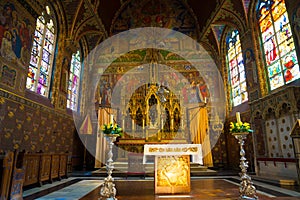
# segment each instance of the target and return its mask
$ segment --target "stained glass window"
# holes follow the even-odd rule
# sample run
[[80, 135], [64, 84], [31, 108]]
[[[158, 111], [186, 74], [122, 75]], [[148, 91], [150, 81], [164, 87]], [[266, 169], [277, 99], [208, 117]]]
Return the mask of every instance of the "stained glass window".
[[299, 79], [300, 75], [298, 62], [295, 50], [295, 46], [288, 17], [284, 0], [260, 0], [258, 4], [257, 11], [257, 17], [259, 21], [260, 28], [261, 34], [261, 38], [264, 55], [266, 69], [268, 76], [269, 81], [270, 89], [273, 90], [287, 84]]
[[81, 67], [81, 62], [80, 51], [77, 51], [77, 53], [72, 55], [69, 78], [68, 86], [67, 103], [67, 107], [73, 110], [77, 110], [78, 106], [78, 95], [80, 79]]
[[239, 38], [239, 34], [237, 30], [234, 30], [228, 34], [226, 39], [227, 47], [227, 62], [229, 74], [229, 80], [231, 87], [231, 94], [233, 105], [234, 106], [240, 105], [242, 103], [246, 102], [248, 99], [247, 86], [246, 81], [246, 77], [244, 63], [242, 54], [241, 43]]
[[[51, 69], [53, 61], [55, 38], [55, 29], [54, 24], [52, 19], [46, 21], [44, 15], [38, 17], [36, 24], [36, 27], [34, 35], [33, 46], [31, 52], [31, 56], [26, 85], [26, 88], [39, 94], [43, 96], [48, 97], [49, 91], [49, 83], [51, 75]], [[47, 13], [50, 16], [50, 8], [46, 5]]]

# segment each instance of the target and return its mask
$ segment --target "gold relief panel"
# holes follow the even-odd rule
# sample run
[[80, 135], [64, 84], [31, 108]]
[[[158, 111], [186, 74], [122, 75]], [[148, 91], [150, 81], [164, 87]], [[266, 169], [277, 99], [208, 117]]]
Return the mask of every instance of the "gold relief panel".
[[189, 155], [183, 155], [179, 156], [156, 156], [155, 159], [155, 193], [158, 194], [167, 193], [171, 194], [178, 193], [189, 193], [190, 191], [190, 162]]

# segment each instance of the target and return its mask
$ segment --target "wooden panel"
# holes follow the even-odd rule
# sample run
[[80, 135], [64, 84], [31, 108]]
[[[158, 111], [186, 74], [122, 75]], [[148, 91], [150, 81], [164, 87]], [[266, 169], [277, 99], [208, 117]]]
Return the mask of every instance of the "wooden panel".
[[54, 154], [53, 156], [52, 154], [51, 167], [51, 182], [52, 180], [52, 179], [60, 177], [59, 176], [59, 156], [58, 154]]
[[60, 178], [64, 176], [66, 176], [67, 166], [67, 154], [61, 154], [60, 157], [59, 173]]
[[24, 186], [30, 185], [33, 184], [38, 183], [39, 179], [39, 171], [40, 159], [40, 155], [38, 154], [26, 154], [24, 160], [24, 165], [26, 170], [25, 175], [25, 179]]
[[1, 200], [4, 199], [8, 199], [9, 193], [9, 187], [11, 179], [11, 175], [13, 170], [13, 166], [14, 154], [13, 152], [7, 152], [6, 155], [1, 155], [0, 158], [0, 197]]
[[41, 155], [40, 170], [40, 176], [39, 181], [41, 185], [43, 181], [47, 181], [50, 180], [51, 166], [51, 155], [49, 154], [43, 154]]
[[10, 195], [10, 199], [13, 200], [23, 200], [23, 186], [25, 174], [25, 171], [23, 163], [24, 161], [24, 154], [22, 153], [18, 154], [16, 153], [14, 161], [13, 175], [12, 179]]

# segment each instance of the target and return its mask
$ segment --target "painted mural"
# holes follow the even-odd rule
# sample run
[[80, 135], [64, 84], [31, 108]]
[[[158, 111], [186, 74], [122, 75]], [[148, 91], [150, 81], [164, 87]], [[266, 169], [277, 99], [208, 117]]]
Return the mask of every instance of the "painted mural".
[[134, 28], [143, 27], [159, 27], [171, 29], [178, 31], [187, 35], [195, 39], [196, 33], [196, 22], [194, 18], [189, 11], [189, 9], [179, 0], [165, 0], [161, 1], [157, 0], [150, 0], [142, 1], [138, 0], [128, 1], [121, 10], [115, 19], [112, 26], [111, 34], [114, 34]]
[[17, 5], [9, 1], [5, 1], [2, 3], [0, 3], [0, 56], [10, 62], [16, 63], [24, 68], [28, 66], [28, 63], [30, 58], [30, 54], [33, 29], [32, 23], [30, 22], [29, 18], [23, 17], [17, 13], [23, 13], [18, 10]]

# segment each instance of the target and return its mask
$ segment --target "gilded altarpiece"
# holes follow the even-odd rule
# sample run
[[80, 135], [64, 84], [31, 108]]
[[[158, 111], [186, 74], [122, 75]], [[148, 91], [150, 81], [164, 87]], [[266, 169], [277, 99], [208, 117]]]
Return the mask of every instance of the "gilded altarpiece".
[[190, 159], [188, 155], [181, 155], [177, 156], [156, 156], [155, 159], [155, 192], [156, 194], [163, 193], [172, 193], [170, 194], [179, 193], [189, 193], [191, 189], [190, 188]]

